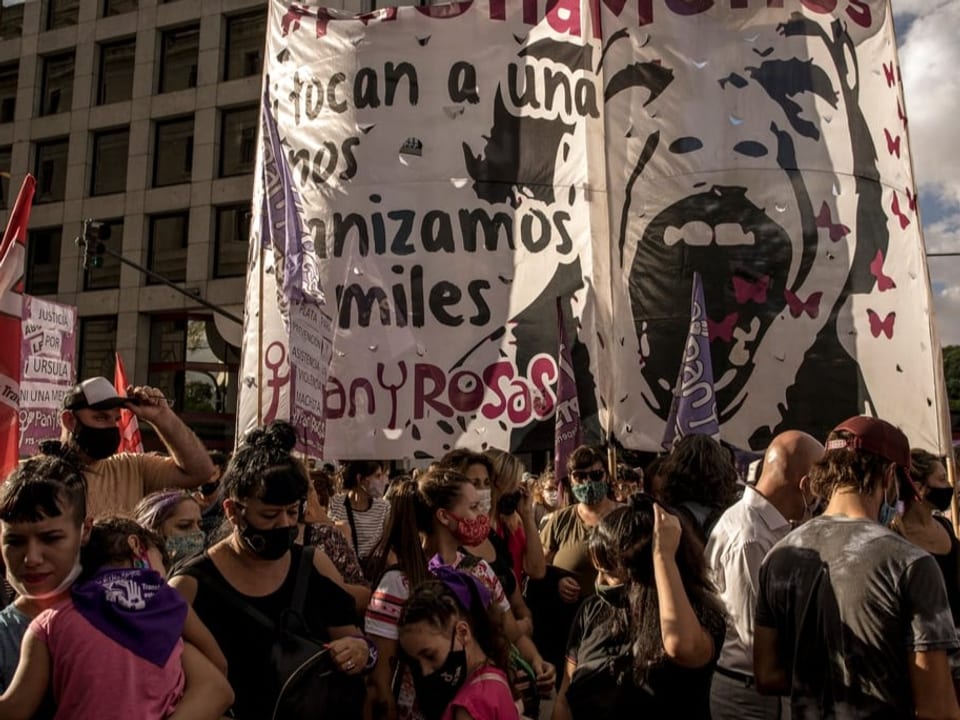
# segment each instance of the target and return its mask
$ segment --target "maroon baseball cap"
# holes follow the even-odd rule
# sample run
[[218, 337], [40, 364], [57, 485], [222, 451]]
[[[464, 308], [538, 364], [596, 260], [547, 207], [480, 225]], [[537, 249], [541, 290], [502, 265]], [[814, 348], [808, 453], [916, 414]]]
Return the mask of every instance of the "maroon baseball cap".
[[908, 472], [911, 467], [910, 442], [903, 432], [887, 421], [866, 416], [855, 416], [844, 421], [834, 428], [833, 432], [845, 431], [851, 434], [850, 438], [839, 438], [828, 440], [825, 447], [827, 451], [839, 449], [864, 450], [880, 456], [896, 464]]

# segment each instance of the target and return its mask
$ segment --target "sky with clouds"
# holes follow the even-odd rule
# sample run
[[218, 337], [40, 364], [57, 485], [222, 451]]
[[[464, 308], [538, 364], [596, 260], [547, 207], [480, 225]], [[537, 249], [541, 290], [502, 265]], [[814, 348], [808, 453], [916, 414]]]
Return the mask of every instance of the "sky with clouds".
[[[960, 252], [960, 72], [960, 0], [892, 0], [898, 38], [900, 60], [916, 181], [919, 186], [921, 213], [928, 253]], [[960, 345], [960, 257], [931, 257], [928, 262], [933, 286], [936, 316], [943, 345]]]

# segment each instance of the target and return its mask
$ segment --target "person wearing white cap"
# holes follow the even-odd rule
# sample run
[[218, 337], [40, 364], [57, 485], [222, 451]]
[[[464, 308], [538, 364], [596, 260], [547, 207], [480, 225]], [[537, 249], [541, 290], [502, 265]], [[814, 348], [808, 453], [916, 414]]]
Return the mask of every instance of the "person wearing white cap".
[[[61, 442], [76, 452], [83, 463], [88, 488], [87, 505], [90, 516], [94, 517], [108, 513], [132, 512], [138, 501], [151, 492], [169, 488], [194, 488], [208, 481], [215, 471], [207, 451], [195, 434], [174, 412], [160, 390], [148, 386], [128, 387], [125, 396], [120, 396], [110, 381], [103, 377], [93, 377], [78, 384], [65, 394], [61, 416]], [[126, 408], [135, 414], [140, 421], [147, 421], [153, 426], [166, 447], [168, 458], [145, 454], [117, 453], [120, 442], [120, 408]]]
[[886, 527], [897, 503], [898, 478], [912, 466], [908, 438], [898, 428], [880, 419], [861, 416], [848, 419], [836, 427], [827, 438], [825, 453], [810, 471], [811, 491], [829, 501], [823, 515], [801, 525], [771, 549], [760, 568], [754, 639], [754, 676], [760, 693], [789, 695], [792, 720], [815, 718], [853, 719], [875, 718], [960, 718], [947, 656], [959, 647], [941, 571], [931, 556]]

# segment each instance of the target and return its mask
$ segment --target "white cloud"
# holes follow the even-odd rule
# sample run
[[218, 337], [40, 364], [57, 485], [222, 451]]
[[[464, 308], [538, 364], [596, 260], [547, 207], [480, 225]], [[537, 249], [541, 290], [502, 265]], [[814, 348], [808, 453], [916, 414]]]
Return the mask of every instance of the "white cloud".
[[949, 204], [960, 204], [960, 135], [957, 124], [960, 113], [960, 76], [955, 71], [960, 65], [960, 2], [933, 3], [928, 0], [899, 0], [893, 5], [896, 12], [916, 16], [900, 46], [899, 52], [909, 124], [910, 138], [917, 180], [923, 192], [932, 192]]
[[[930, 277], [933, 289], [935, 316], [942, 344], [947, 345], [960, 345], [960, 276], [960, 257], [941, 257], [929, 259]], [[924, 232], [925, 240], [928, 252], [960, 252], [960, 210], [955, 214], [944, 217], [926, 226]]]

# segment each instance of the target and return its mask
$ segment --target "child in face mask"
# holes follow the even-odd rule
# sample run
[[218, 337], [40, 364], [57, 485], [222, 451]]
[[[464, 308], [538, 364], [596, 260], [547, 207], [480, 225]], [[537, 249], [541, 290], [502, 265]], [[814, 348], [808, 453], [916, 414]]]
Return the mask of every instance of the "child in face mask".
[[[113, 718], [216, 718], [232, 704], [233, 694], [221, 673], [193, 646], [185, 654], [182, 636], [216, 655], [220, 652], [196, 617], [188, 617], [188, 606], [163, 578], [165, 561], [161, 538], [126, 518], [107, 518], [94, 525], [83, 555], [85, 567], [94, 569], [72, 587], [68, 596], [55, 606], [42, 611], [31, 623], [24, 638], [19, 666], [7, 691], [0, 699], [0, 715], [11, 720], [33, 717], [50, 686], [56, 705], [55, 719], [86, 717]], [[195, 693], [182, 703], [186, 668], [190, 667], [191, 679], [203, 682], [203, 695]]]
[[90, 527], [86, 522], [86, 498], [84, 481], [79, 472], [59, 457], [43, 455], [26, 460], [0, 487], [0, 535], [7, 580], [17, 593], [16, 600], [0, 612], [0, 693], [10, 684], [19, 661], [22, 640], [30, 621], [44, 610], [57, 604], [68, 596], [70, 587], [80, 573], [80, 548], [87, 541]]
[[159, 534], [164, 540], [164, 547], [172, 565], [178, 563], [202, 552], [205, 546], [205, 535], [201, 528], [201, 509], [199, 503], [190, 492], [179, 490], [168, 490], [149, 494], [134, 509], [134, 517], [142, 526]]
[[473, 577], [448, 568], [438, 573], [439, 579], [421, 584], [405, 603], [399, 622], [400, 644], [412, 670], [421, 710], [427, 720], [516, 720], [519, 716], [510, 685], [505, 673], [507, 646], [494, 617], [488, 613], [489, 596]]

